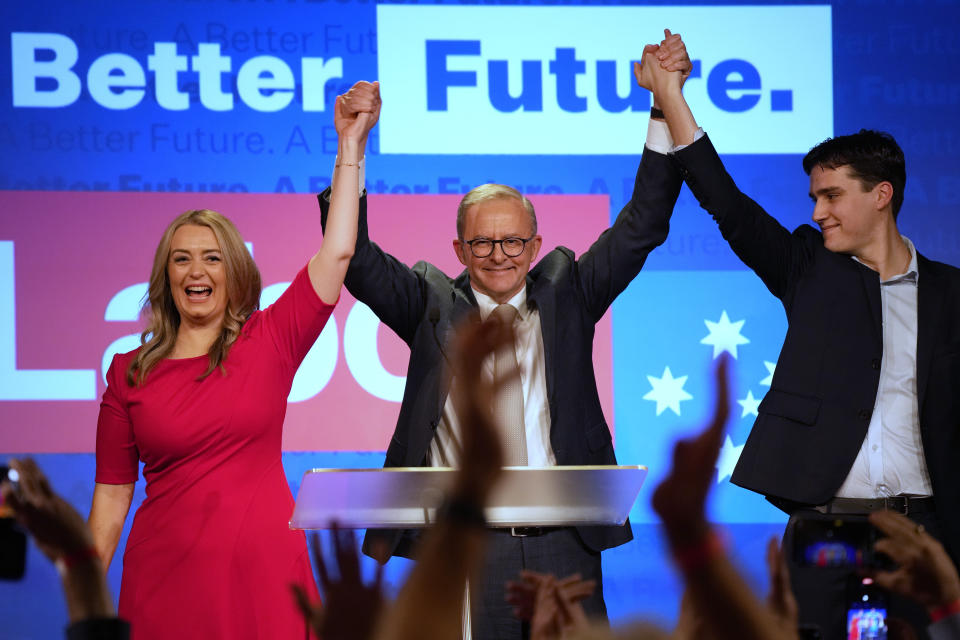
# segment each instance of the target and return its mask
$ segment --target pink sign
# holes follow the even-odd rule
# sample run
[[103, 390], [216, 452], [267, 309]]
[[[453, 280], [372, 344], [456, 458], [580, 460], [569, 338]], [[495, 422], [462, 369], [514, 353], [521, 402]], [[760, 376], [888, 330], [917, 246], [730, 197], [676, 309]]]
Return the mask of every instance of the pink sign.
[[[322, 241], [320, 217], [315, 197], [306, 195], [0, 191], [0, 398], [0, 452], [93, 452], [99, 400], [104, 390], [103, 370], [114, 350], [130, 351], [143, 325], [137, 316], [143, 283], [148, 279], [156, 245], [167, 224], [180, 212], [196, 208], [216, 209], [231, 218], [252, 248], [267, 291], [281, 289], [312, 256]], [[284, 450], [384, 451], [396, 421], [409, 350], [389, 329], [373, 321], [365, 308], [355, 309], [356, 302], [345, 290], [331, 321], [298, 375], [285, 421]], [[453, 276], [463, 270], [452, 249], [458, 195], [371, 195], [368, 202], [371, 238], [406, 264], [426, 259]], [[545, 251], [560, 244], [582, 253], [609, 224], [607, 196], [534, 196]], [[612, 426], [612, 370], [610, 313], [597, 326], [594, 359], [604, 413]]]

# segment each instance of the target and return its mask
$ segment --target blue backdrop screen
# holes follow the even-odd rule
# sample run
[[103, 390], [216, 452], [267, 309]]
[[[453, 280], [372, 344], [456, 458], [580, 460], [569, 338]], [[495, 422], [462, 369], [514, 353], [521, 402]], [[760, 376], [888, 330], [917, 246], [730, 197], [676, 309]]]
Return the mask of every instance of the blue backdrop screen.
[[[337, 147], [332, 118], [333, 99], [358, 80], [380, 80], [384, 110], [367, 152], [367, 188], [372, 194], [458, 195], [487, 180], [511, 184], [531, 195], [606, 195], [611, 221], [629, 198], [645, 134], [651, 96], [632, 82], [630, 63], [668, 27], [683, 35], [696, 67], [684, 90], [701, 126], [712, 136], [737, 184], [790, 229], [810, 221], [811, 209], [800, 159], [810, 147], [827, 137], [872, 127], [893, 133], [907, 154], [908, 181], [899, 226], [925, 256], [960, 265], [960, 134], [956, 122], [960, 98], [960, 7], [953, 1], [840, 0], [819, 6], [792, 2], [649, 2], [383, 3], [349, 0], [146, 0], [135, 3], [38, 0], [0, 6], [0, 188], [8, 205], [0, 217], [0, 388], [0, 452], [34, 455], [59, 489], [85, 514], [93, 488], [92, 424], [62, 426], [83, 431], [72, 449], [56, 442], [23, 448], [18, 434], [49, 418], [51, 399], [22, 381], [19, 370], [65, 366], [25, 363], [33, 344], [83, 341], [86, 335], [55, 335], [27, 319], [65, 313], [26, 272], [34, 268], [70, 273], [71, 265], [21, 244], [16, 234], [35, 223], [29, 202], [43, 202], [44, 192], [125, 192], [149, 199], [165, 193], [196, 193], [198, 208], [212, 194], [312, 194], [327, 185]], [[709, 364], [724, 351], [734, 356], [734, 410], [715, 475], [711, 516], [729, 529], [733, 552], [759, 589], [766, 588], [761, 552], [767, 536], [779, 534], [786, 517], [760, 497], [730, 484], [730, 475], [771, 379], [787, 324], [780, 304], [728, 249], [712, 221], [684, 187], [672, 219], [670, 236], [612, 308], [612, 415], [619, 461], [649, 466], [650, 475], [632, 514], [636, 540], [605, 554], [605, 595], [614, 622], [643, 615], [670, 621], [678, 607], [678, 590], [648, 498], [668, 464], [672, 442], [700, 427], [713, 400]], [[55, 638], [65, 623], [55, 571], [31, 548], [27, 576], [21, 584], [0, 584], [0, 610], [9, 638]], [[378, 467], [383, 462], [383, 444], [325, 451], [287, 450], [284, 462], [294, 493], [304, 470], [314, 467]], [[89, 207], [75, 212], [106, 247], [125, 244]], [[150, 257], [123, 266], [131, 283], [145, 281]], [[393, 560], [390, 586], [395, 589], [409, 566]], [[119, 588], [122, 546], [109, 573], [114, 592]], [[389, 250], [399, 250], [408, 239], [398, 235], [378, 239]], [[38, 231], [61, 243], [70, 241], [53, 225]], [[410, 217], [409, 235], [436, 222]]]

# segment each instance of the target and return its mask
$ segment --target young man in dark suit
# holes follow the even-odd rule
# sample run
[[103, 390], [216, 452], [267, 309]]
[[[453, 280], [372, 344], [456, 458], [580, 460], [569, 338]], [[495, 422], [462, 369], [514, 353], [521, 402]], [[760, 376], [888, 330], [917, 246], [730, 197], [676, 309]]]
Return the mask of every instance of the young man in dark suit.
[[[643, 84], [654, 92], [677, 146], [672, 155], [692, 193], [715, 220], [731, 248], [784, 304], [789, 326], [770, 387], [731, 481], [763, 495], [793, 516], [784, 539], [789, 549], [798, 513], [808, 518], [862, 517], [877, 509], [899, 510], [943, 542], [955, 561], [960, 557], [960, 326], [960, 269], [926, 259], [897, 229], [896, 220], [902, 203], [906, 176], [903, 152], [890, 135], [869, 130], [829, 139], [814, 147], [802, 161], [809, 178], [814, 222], [790, 232], [735, 186], [706, 134], [700, 129], [680, 91], [680, 75], [662, 71], [656, 57], [683, 45], [670, 32], [659, 51], [645, 55]], [[801, 620], [819, 624], [827, 639], [843, 628], [844, 585], [851, 571], [794, 567], [793, 580], [801, 606]]]

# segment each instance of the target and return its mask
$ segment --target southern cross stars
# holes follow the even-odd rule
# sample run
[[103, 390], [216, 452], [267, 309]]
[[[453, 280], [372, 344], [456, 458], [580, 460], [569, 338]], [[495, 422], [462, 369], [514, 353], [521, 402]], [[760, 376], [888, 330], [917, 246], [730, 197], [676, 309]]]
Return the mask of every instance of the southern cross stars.
[[717, 472], [717, 483], [721, 482], [726, 478], [731, 476], [742, 451], [744, 445], [734, 446], [732, 441], [729, 435], [727, 435], [716, 464]]
[[758, 416], [758, 408], [761, 402], [762, 398], [755, 398], [752, 393], [752, 390], [748, 390], [747, 396], [743, 399], [737, 400], [737, 402], [742, 408], [741, 418], [745, 417], [749, 415]]
[[704, 321], [709, 331], [709, 335], [700, 340], [701, 344], [713, 345], [713, 357], [716, 358], [725, 351], [731, 354], [734, 359], [738, 358], [738, 345], [749, 344], [750, 340], [743, 336], [740, 332], [746, 320], [730, 322], [727, 312], [723, 310], [719, 322]]
[[764, 361], [764, 366], [766, 367], [768, 374], [759, 384], [766, 386], [772, 386], [772, 379], [775, 371], [776, 363], [768, 361]]
[[674, 378], [668, 366], [664, 370], [662, 377], [658, 378], [647, 374], [647, 379], [653, 388], [642, 398], [656, 402], [656, 415], [658, 416], [667, 408], [671, 409], [676, 415], [680, 416], [680, 401], [689, 400], [694, 397], [682, 389], [689, 376]]

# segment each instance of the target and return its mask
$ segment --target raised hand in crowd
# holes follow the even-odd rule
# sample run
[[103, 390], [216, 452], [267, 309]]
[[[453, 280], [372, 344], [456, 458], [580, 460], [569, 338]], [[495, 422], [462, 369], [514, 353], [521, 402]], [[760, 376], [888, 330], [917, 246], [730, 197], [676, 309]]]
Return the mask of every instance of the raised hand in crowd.
[[671, 469], [655, 490], [652, 502], [666, 529], [669, 541], [673, 547], [701, 540], [711, 532], [706, 519], [706, 500], [715, 472], [715, 465], [722, 443], [726, 421], [729, 415], [728, 382], [728, 359], [724, 357], [718, 361], [715, 372], [716, 394], [714, 414], [710, 423], [697, 437], [680, 440], [675, 444]]
[[453, 375], [457, 382], [452, 391], [456, 413], [463, 424], [461, 436], [461, 460], [452, 491], [453, 497], [471, 500], [478, 505], [485, 505], [496, 482], [501, 477], [504, 454], [499, 428], [494, 422], [491, 412], [494, 397], [499, 387], [510, 378], [505, 378], [495, 383], [482, 375], [482, 362], [495, 351], [513, 344], [515, 338], [511, 328], [495, 318], [480, 323], [468, 321], [459, 329], [453, 343]]
[[874, 570], [871, 575], [877, 585], [914, 600], [925, 607], [934, 622], [949, 616], [960, 616], [960, 580], [956, 567], [940, 542], [924, 531], [922, 527], [901, 514], [890, 511], [879, 511], [869, 515], [870, 522], [886, 535], [875, 543], [874, 550], [890, 557], [898, 565], [894, 570]]
[[[767, 558], [772, 584], [768, 607], [757, 598], [731, 563], [706, 518], [706, 499], [713, 482], [715, 467], [729, 413], [728, 358], [718, 361], [716, 372], [716, 400], [713, 418], [705, 430], [695, 437], [681, 440], [675, 445], [672, 468], [653, 494], [653, 506], [662, 519], [668, 540], [687, 587], [679, 624], [673, 635], [676, 640], [795, 640], [797, 636], [797, 607], [790, 588], [785, 562], [775, 540], [769, 544]], [[589, 628], [585, 623], [578, 629], [565, 628], [569, 613], [576, 610], [576, 599], [557, 597], [563, 583], [550, 576], [525, 576], [511, 587], [511, 601], [517, 606], [519, 615], [531, 619], [531, 638], [535, 630], [542, 632], [541, 638], [561, 638], [569, 630], [573, 632], [570, 637], [602, 637], [635, 638], [656, 636], [660, 632], [650, 628], [613, 634]], [[537, 587], [531, 610], [531, 595], [534, 583]]]
[[335, 564], [330, 567], [324, 559], [318, 534], [312, 532], [310, 539], [322, 596], [322, 602], [314, 602], [299, 584], [290, 584], [298, 606], [316, 635], [324, 640], [367, 640], [372, 637], [384, 607], [382, 584], [383, 580], [383, 565], [378, 563], [374, 581], [368, 584], [363, 579], [360, 563], [360, 556], [353, 530], [342, 530], [334, 522], [331, 526], [331, 537]]
[[108, 589], [102, 563], [94, 548], [92, 535], [83, 517], [65, 500], [54, 491], [46, 477], [32, 459], [11, 460], [10, 466], [19, 473], [18, 491], [8, 482], [2, 483], [3, 502], [13, 511], [18, 522], [30, 533], [41, 552], [55, 564], [60, 574], [71, 626], [67, 630], [67, 637], [91, 637], [121, 639], [129, 637], [129, 625], [116, 617], [113, 601]]
[[770, 583], [770, 590], [767, 600], [767, 608], [774, 617], [783, 633], [783, 637], [791, 637], [797, 633], [799, 621], [799, 611], [798, 604], [792, 589], [785, 552], [781, 547], [777, 538], [773, 536], [768, 542], [766, 558]]
[[499, 385], [481, 375], [483, 359], [497, 350], [514, 343], [512, 328], [492, 317], [484, 322], [469, 320], [461, 326], [454, 340], [453, 365], [456, 382], [453, 398], [460, 421], [462, 446], [461, 463], [444, 507], [439, 511], [437, 524], [423, 536], [415, 564], [395, 603], [384, 616], [376, 637], [380, 640], [412, 640], [422, 638], [455, 638], [461, 635], [465, 584], [481, 565], [487, 537], [483, 509], [502, 471], [503, 452], [497, 428], [490, 413], [491, 401]]
[[585, 629], [589, 622], [580, 602], [591, 595], [597, 586], [595, 580], [583, 580], [579, 573], [559, 579], [552, 575], [522, 570], [518, 580], [507, 583], [508, 601], [515, 606], [515, 615], [520, 619], [530, 621], [530, 640], [546, 640], [568, 637], [570, 633]]
[[712, 640], [712, 635], [705, 619], [694, 606], [689, 590], [685, 590], [682, 596], [677, 623], [671, 635], [671, 640]]
[[[71, 505], [53, 491], [47, 479], [31, 458], [10, 461], [10, 467], [19, 473], [19, 491], [14, 491], [12, 485], [5, 483], [3, 487], [4, 502], [15, 512], [18, 521], [31, 533], [37, 546], [51, 561], [56, 563], [64, 558], [82, 555], [92, 548], [92, 537], [84, 519]], [[91, 555], [91, 562], [99, 560]]]
[[787, 588], [782, 560], [770, 556], [776, 606], [768, 609], [756, 597], [727, 557], [719, 537], [711, 528], [706, 519], [706, 500], [715, 472], [715, 465], [720, 449], [729, 412], [727, 357], [718, 362], [715, 373], [717, 391], [713, 418], [705, 430], [695, 437], [678, 441], [674, 449], [673, 464], [667, 476], [654, 492], [653, 505], [662, 520], [675, 561], [684, 577], [692, 605], [716, 640], [793, 640], [797, 638], [796, 626], [787, 622], [790, 610], [789, 599], [782, 590]]

